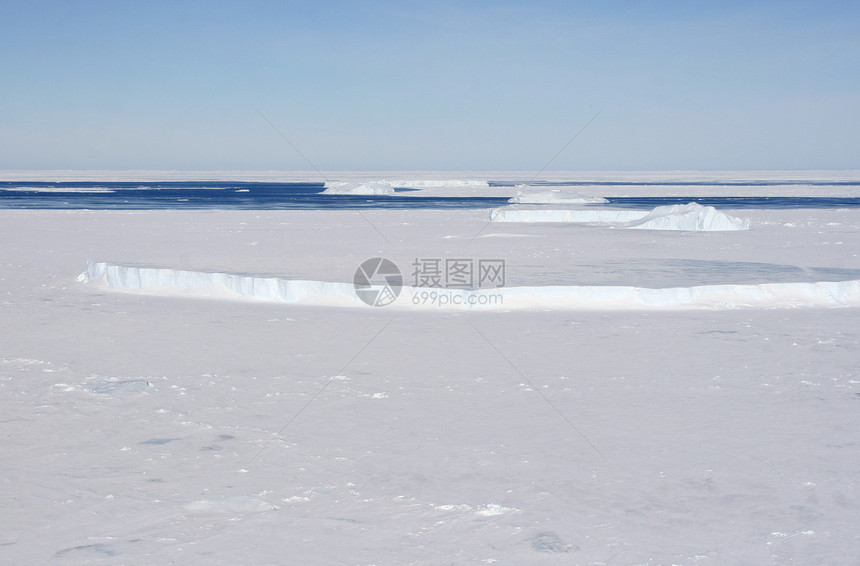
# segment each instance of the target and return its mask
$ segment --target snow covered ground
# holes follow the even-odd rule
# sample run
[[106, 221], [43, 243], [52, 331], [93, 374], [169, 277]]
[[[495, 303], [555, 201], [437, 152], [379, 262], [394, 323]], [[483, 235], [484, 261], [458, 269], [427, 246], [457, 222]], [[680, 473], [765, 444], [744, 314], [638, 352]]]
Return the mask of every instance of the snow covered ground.
[[[652, 288], [860, 280], [860, 210], [751, 210], [722, 212], [751, 219], [749, 231], [695, 232], [616, 230], [573, 224], [490, 223], [487, 210], [245, 211], [61, 211], [1, 210], [0, 215], [0, 395], [4, 449], [0, 472], [0, 563], [19, 564], [649, 564], [852, 564], [860, 553], [857, 519], [860, 514], [860, 311], [857, 307], [676, 309], [475, 310], [305, 306], [241, 300], [122, 293], [75, 280], [91, 261], [143, 267], [349, 283], [362, 260], [383, 255], [398, 264], [408, 285], [415, 258], [505, 259], [506, 286], [610, 285]], [[421, 180], [421, 173], [388, 173], [380, 178]], [[465, 185], [429, 190], [470, 192], [488, 189]]]

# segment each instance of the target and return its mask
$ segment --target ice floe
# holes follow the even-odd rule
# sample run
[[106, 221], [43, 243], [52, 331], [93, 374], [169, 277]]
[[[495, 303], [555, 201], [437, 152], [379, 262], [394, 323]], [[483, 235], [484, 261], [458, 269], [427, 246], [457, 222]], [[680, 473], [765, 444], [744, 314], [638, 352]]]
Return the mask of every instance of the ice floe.
[[652, 230], [699, 231], [720, 231], [749, 230], [750, 220], [737, 218], [721, 212], [710, 206], [704, 206], [693, 202], [685, 205], [659, 206], [650, 211], [597, 208], [567, 209], [509, 206], [492, 209], [489, 214], [491, 222], [515, 222], [532, 223], [543, 222], [605, 224], [621, 228]]
[[[860, 307], [860, 280], [839, 281], [704, 285], [686, 287], [652, 288], [629, 286], [527, 286], [473, 289], [437, 289], [404, 286], [390, 308], [433, 310], [444, 308], [455, 310], [612, 310], [778, 308], [807, 307]], [[244, 298], [270, 302], [329, 306], [368, 307], [358, 297], [352, 284], [345, 283], [254, 277], [220, 273], [123, 266], [89, 262], [86, 271], [79, 276], [78, 281], [100, 284], [112, 289], [153, 294], [235, 299]]]
[[481, 180], [446, 180], [422, 179], [420, 180], [394, 180], [389, 182], [392, 186], [400, 188], [418, 188], [416, 189], [427, 188], [454, 187], [467, 187], [476, 188], [489, 187], [489, 182]]
[[629, 223], [626, 227], [634, 229], [698, 231], [721, 231], [748, 230], [750, 225], [749, 219], [737, 218], [721, 212], [711, 206], [703, 206], [694, 202], [683, 205], [658, 206], [641, 219]]
[[599, 196], [589, 196], [581, 194], [570, 187], [559, 187], [551, 188], [541, 187], [537, 188], [533, 187], [522, 187], [508, 202], [515, 204], [593, 204], [608, 203], [607, 199]]
[[326, 182], [323, 194], [371, 195], [389, 195], [394, 194], [394, 187], [389, 183], [385, 181], [372, 181], [370, 182]]
[[68, 193], [112, 193], [117, 192], [113, 189], [100, 187], [78, 187], [56, 186], [41, 187], [39, 186], [25, 186], [21, 187], [9, 187], [1, 189], [5, 192], [34, 192], [53, 193], [57, 192]]

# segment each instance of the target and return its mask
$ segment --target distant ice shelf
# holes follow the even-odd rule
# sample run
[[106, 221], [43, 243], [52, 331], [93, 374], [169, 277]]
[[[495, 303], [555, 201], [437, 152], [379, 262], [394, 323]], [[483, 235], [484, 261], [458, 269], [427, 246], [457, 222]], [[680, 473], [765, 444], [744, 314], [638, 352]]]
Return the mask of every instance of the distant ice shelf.
[[[528, 310], [624, 310], [778, 308], [813, 307], [860, 307], [860, 280], [838, 281], [710, 285], [664, 288], [650, 288], [627, 286], [529, 286], [476, 289], [448, 289], [403, 287], [396, 301], [386, 308], [428, 310], [441, 309], [487, 311]], [[346, 283], [257, 277], [221, 273], [127, 266], [90, 262], [77, 281], [117, 290], [159, 295], [232, 299], [243, 298], [275, 303], [370, 308], [357, 297], [353, 285]]]

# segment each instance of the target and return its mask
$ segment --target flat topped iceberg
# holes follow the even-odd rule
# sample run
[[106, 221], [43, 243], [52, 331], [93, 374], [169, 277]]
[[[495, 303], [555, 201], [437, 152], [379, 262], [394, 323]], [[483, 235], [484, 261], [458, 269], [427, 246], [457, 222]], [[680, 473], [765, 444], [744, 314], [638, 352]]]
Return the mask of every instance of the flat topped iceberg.
[[605, 198], [598, 196], [591, 196], [583, 195], [577, 192], [570, 187], [560, 187], [552, 188], [538, 187], [540, 188], [524, 186], [520, 188], [516, 195], [507, 201], [516, 204], [600, 204], [609, 202]]
[[713, 207], [701, 205], [697, 203], [691, 203], [684, 205], [671, 205], [657, 207], [651, 211], [613, 209], [600, 207], [588, 208], [553, 208], [536, 206], [522, 207], [511, 205], [490, 210], [490, 222], [523, 222], [527, 223], [542, 222], [597, 224], [625, 228], [651, 230], [700, 231], [719, 231], [748, 230], [750, 226], [750, 219], [740, 219], [718, 211]]
[[644, 217], [629, 223], [626, 227], [635, 229], [696, 231], [721, 231], [748, 230], [750, 225], [749, 219], [743, 219], [734, 217], [721, 212], [710, 206], [703, 206], [694, 202], [684, 205], [670, 205], [657, 207]]
[[414, 188], [418, 189], [425, 188], [456, 187], [479, 187], [477, 188], [489, 187], [489, 182], [481, 180], [446, 180], [424, 179], [418, 180], [400, 180], [390, 181], [390, 184], [396, 187], [407, 188]]
[[390, 195], [394, 194], [394, 187], [389, 183], [385, 181], [359, 182], [326, 182], [325, 189], [322, 194], [368, 195]]
[[19, 187], [5, 187], [1, 190], [5, 192], [30, 192], [53, 193], [61, 192], [64, 193], [113, 193], [117, 191], [111, 188], [97, 187], [83, 187], [53, 186], [44, 187], [34, 186], [23, 186]]

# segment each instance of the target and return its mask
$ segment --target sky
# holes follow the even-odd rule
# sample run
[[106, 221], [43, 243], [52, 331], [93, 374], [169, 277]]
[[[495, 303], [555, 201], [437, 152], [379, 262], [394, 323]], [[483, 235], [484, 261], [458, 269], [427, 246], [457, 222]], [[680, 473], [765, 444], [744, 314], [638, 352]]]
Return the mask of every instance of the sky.
[[695, 170], [860, 169], [860, 2], [489, 1], [176, 2], [0, 1], [0, 169], [307, 170], [311, 168], [264, 118], [268, 119], [321, 170], [538, 170], [588, 123], [575, 140], [551, 163], [550, 170]]

